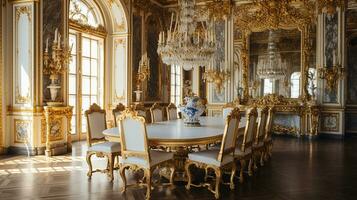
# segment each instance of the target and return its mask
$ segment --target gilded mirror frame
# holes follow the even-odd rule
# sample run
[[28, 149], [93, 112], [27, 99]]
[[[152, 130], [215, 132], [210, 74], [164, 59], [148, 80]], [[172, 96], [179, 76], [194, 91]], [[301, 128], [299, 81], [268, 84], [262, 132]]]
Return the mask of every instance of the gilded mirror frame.
[[316, 24], [316, 16], [314, 4], [312, 1], [306, 0], [295, 1], [289, 0], [285, 1], [275, 0], [264, 0], [253, 2], [255, 3], [246, 4], [234, 7], [233, 12], [235, 18], [234, 23], [237, 28], [241, 31], [242, 35], [241, 56], [243, 96], [240, 100], [240, 104], [245, 104], [251, 100], [249, 93], [249, 67], [250, 63], [249, 58], [249, 37], [254, 32], [262, 32], [268, 30], [274, 30], [281, 29], [285, 30], [298, 29], [301, 33], [301, 81], [300, 88], [302, 86], [299, 98], [290, 100], [295, 102], [299, 101], [306, 102], [312, 100], [308, 90], [308, 78], [309, 62], [312, 52], [313, 44], [311, 35], [312, 26]]

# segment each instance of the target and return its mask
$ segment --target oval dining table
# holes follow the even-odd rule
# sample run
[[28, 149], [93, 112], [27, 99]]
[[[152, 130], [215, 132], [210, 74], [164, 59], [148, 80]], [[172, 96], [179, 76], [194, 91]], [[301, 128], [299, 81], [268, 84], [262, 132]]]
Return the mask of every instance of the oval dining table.
[[[184, 166], [190, 147], [200, 145], [207, 145], [215, 143], [222, 140], [225, 124], [225, 120], [221, 117], [199, 117], [200, 125], [198, 126], [188, 126], [185, 124], [183, 119], [165, 121], [148, 124], [146, 125], [149, 143], [150, 147], [166, 147], [171, 149], [174, 153], [174, 158], [176, 162], [176, 170], [177, 174], [182, 174], [179, 176], [175, 176], [177, 181], [183, 181]], [[102, 131], [108, 141], [115, 142], [120, 142], [119, 127], [115, 127]], [[246, 118], [241, 118], [239, 127], [239, 131], [243, 131], [246, 123]]]

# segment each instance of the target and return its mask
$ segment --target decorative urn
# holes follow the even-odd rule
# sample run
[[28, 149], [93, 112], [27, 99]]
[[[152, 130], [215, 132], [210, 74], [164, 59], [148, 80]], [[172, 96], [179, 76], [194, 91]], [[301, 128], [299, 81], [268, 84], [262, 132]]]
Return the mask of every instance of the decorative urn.
[[179, 106], [179, 108], [184, 118], [184, 123], [189, 126], [198, 126], [200, 125], [199, 120], [198, 118], [202, 115], [205, 110], [205, 106], [203, 105], [202, 101], [199, 97], [195, 96], [191, 96], [189, 97], [185, 97], [185, 100], [186, 104], [181, 106]]

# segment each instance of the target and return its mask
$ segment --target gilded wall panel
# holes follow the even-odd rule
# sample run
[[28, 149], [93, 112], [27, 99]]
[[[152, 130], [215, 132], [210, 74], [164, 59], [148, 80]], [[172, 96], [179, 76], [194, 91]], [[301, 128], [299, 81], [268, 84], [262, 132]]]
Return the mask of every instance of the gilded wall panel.
[[34, 16], [33, 11], [34, 9], [32, 4], [17, 4], [13, 6], [13, 14], [14, 24], [13, 31], [14, 35], [13, 48], [14, 67], [13, 76], [14, 85], [13, 89], [14, 103], [16, 105], [22, 105], [26, 104], [28, 105], [32, 103], [33, 89], [33, 80], [34, 62], [33, 58], [34, 52], [33, 53], [34, 45], [34, 28], [33, 23]]
[[29, 138], [30, 140], [32, 125], [31, 127], [32, 122], [30, 120], [26, 120], [16, 119], [14, 121], [14, 143], [29, 143]]
[[321, 120], [322, 122], [321, 127], [321, 131], [324, 132], [339, 132], [340, 120], [340, 114], [338, 113], [322, 113], [321, 116]]
[[[225, 62], [225, 52], [226, 50], [225, 45], [226, 41], [225, 34], [225, 21], [218, 21], [215, 24], [216, 49], [217, 48], [214, 58], [214, 62], [212, 68], [217, 68], [219, 67], [221, 62]], [[211, 97], [212, 99], [210, 103], [224, 103], [226, 100], [225, 90], [223, 89], [221, 93], [220, 93], [214, 88], [212, 84], [210, 84], [210, 91]]]
[[[332, 67], [334, 63], [333, 58], [337, 57], [338, 47], [338, 14], [336, 13], [332, 15], [326, 15], [325, 18], [325, 48], [324, 46], [325, 51], [324, 64], [328, 67]], [[338, 91], [336, 90], [330, 90], [328, 89], [325, 81], [324, 82], [324, 91], [323, 102], [326, 103], [338, 103]]]
[[127, 69], [126, 71], [127, 61], [127, 43], [126, 38], [115, 38], [114, 41], [114, 60], [113, 87], [113, 95], [114, 93], [113, 102], [114, 104], [123, 103], [125, 102], [127, 83], [126, 77]]

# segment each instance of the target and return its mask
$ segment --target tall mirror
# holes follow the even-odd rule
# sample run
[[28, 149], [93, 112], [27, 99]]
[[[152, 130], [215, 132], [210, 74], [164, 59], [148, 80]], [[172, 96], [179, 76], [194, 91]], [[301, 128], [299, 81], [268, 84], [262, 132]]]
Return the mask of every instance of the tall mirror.
[[[297, 29], [291, 29], [287, 30], [283, 29], [278, 29], [274, 30], [267, 30], [260, 32], [254, 32], [250, 34], [249, 41], [249, 57], [250, 61], [249, 66], [249, 94], [252, 98], [256, 98], [264, 96], [268, 94], [274, 94], [281, 95], [287, 98], [293, 98], [293, 99], [301, 97], [304, 85], [303, 82], [304, 69], [303, 71], [301, 51], [302, 47], [301, 32]], [[308, 90], [310, 95], [314, 97], [316, 92], [316, 69], [314, 56], [314, 52], [311, 56], [308, 68]], [[315, 48], [315, 39], [311, 38], [312, 47]]]

